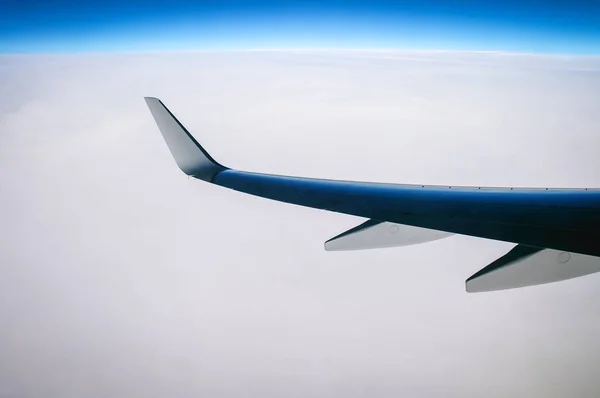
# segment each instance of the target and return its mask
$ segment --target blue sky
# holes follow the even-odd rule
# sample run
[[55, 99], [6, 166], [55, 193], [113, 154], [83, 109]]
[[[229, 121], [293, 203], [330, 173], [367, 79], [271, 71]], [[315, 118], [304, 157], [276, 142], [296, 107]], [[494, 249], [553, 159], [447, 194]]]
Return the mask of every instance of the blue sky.
[[243, 1], [182, 1], [138, 0], [124, 1], [108, 0], [75, 1], [5, 0], [0, 2], [0, 52], [7, 53], [89, 52], [291, 48], [386, 48], [488, 50], [555, 53], [600, 54], [600, 2], [595, 0], [581, 1], [498, 1], [446, 0], [398, 1], [283, 1], [272, 2], [251, 0]]

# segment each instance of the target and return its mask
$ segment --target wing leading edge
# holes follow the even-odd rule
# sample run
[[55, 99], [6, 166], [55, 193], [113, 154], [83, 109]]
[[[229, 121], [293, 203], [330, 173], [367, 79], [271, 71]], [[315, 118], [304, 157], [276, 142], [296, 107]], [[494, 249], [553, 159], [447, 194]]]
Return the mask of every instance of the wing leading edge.
[[[368, 218], [372, 224], [355, 228], [328, 241], [330, 247], [353, 249], [397, 246], [426, 242], [454, 234], [460, 234], [516, 243], [524, 246], [585, 255], [600, 261], [600, 243], [597, 232], [600, 227], [600, 189], [571, 189], [503, 188], [436, 186], [343, 181], [274, 175], [233, 170], [222, 165], [212, 158], [158, 98], [146, 97], [146, 102], [178, 166], [185, 174], [217, 185], [264, 198], [298, 205]], [[396, 240], [380, 236], [386, 226], [397, 225], [410, 228], [403, 230], [404, 239]], [[383, 226], [373, 220], [382, 220]], [[556, 278], [541, 278], [551, 281]], [[511, 267], [523, 263], [515, 262]], [[546, 267], [551, 274], [552, 267]]]

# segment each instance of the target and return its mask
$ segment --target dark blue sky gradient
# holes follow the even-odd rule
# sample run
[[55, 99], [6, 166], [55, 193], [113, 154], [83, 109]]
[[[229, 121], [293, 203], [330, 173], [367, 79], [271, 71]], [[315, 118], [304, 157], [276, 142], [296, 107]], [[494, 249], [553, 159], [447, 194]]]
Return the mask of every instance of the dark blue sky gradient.
[[0, 0], [0, 53], [130, 51], [280, 48], [388, 48], [490, 50], [584, 54], [600, 54], [600, 0], [577, 1], [451, 0], [393, 1], [283, 1], [271, 2], [254, 0], [236, 1], [93, 0], [89, 1], [55, 0]]

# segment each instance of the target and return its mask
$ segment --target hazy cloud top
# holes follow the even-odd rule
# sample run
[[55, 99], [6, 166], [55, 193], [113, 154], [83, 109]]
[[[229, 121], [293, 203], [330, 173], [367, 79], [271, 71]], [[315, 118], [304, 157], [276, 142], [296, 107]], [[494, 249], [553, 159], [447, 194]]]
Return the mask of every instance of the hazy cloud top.
[[525, 186], [600, 186], [599, 136], [600, 60], [596, 58], [445, 52], [270, 52], [71, 56], [0, 56], [0, 320], [0, 396], [21, 397], [300, 396], [304, 397], [481, 396], [492, 397], [561, 396], [596, 397], [600, 389], [595, 368], [599, 358], [598, 275], [527, 289], [476, 295], [465, 294], [463, 280], [509, 249], [509, 245], [461, 236], [410, 248], [344, 253], [324, 253], [322, 241], [362, 221], [356, 218], [266, 201], [187, 179], [175, 166], [141, 97], [159, 96], [219, 162], [241, 169], [286, 174], [373, 181]]

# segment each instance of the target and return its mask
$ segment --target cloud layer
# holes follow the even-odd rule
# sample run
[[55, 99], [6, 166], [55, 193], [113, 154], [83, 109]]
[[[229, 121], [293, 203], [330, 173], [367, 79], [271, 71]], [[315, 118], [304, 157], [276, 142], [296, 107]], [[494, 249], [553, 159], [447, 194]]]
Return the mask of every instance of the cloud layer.
[[0, 320], [0, 397], [144, 397], [251, 396], [354, 397], [431, 396], [490, 397], [561, 396], [596, 397], [600, 389], [594, 365], [600, 360], [598, 287], [600, 275], [520, 290], [474, 295], [464, 293], [464, 279], [510, 249], [510, 244], [458, 236], [420, 246], [349, 253], [325, 253], [322, 242], [362, 220], [263, 200], [187, 179], [175, 165], [141, 97], [159, 96], [220, 163], [245, 170], [351, 180], [460, 185], [599, 187], [600, 62], [598, 58], [548, 57], [491, 53], [381, 52], [236, 52], [157, 55], [7, 56], [0, 57]]

